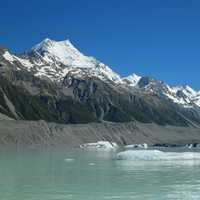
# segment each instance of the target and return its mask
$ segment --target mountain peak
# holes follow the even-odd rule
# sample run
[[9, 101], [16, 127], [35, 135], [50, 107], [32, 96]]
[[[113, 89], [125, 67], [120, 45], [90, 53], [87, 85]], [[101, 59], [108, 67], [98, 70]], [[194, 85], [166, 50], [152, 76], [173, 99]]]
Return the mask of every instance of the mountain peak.
[[196, 94], [198, 92], [196, 91], [189, 86], [190, 85], [186, 85], [184, 86], [186, 90], [193, 94]]
[[40, 49], [48, 51], [49, 50], [53, 48], [57, 48], [56, 47], [58, 48], [60, 45], [60, 47], [62, 46], [64, 52], [66, 47], [75, 48], [72, 44], [69, 39], [61, 41], [57, 41], [47, 38], [45, 39], [38, 44], [37, 44], [30, 49], [34, 51], [42, 50]]
[[100, 79], [109, 81], [117, 83], [121, 82], [121, 79], [119, 75], [113, 71], [106, 65], [95, 59], [96, 58], [86, 56], [79, 51], [70, 41], [69, 39], [62, 41], [57, 41], [47, 38], [34, 46], [28, 51], [21, 55], [21, 58], [23, 58], [27, 61], [33, 63], [33, 65], [27, 67], [31, 69], [35, 66], [33, 70], [36, 76], [42, 77], [44, 76], [49, 78], [53, 80], [61, 80], [69, 71], [73, 71], [80, 74], [82, 76], [83, 74], [89, 77], [95, 76]]
[[53, 63], [58, 62], [56, 63], [61, 63], [67, 66], [74, 67], [83, 68], [94, 67], [94, 65], [91, 60], [91, 58], [84, 55], [71, 43], [69, 39], [62, 41], [57, 41], [47, 38], [43, 40], [43, 41], [36, 45], [32, 47], [30, 51], [28, 51], [28, 54], [34, 54], [38, 56], [48, 63]]
[[184, 85], [182, 86], [178, 86], [172, 87], [172, 88], [176, 93], [181, 91], [182, 92], [188, 96], [195, 96], [197, 93], [197, 91], [196, 91], [189, 86], [188, 85]]
[[55, 41], [50, 39], [50, 38], [46, 38], [41, 42], [44, 43], [52, 42]]
[[142, 77], [138, 75], [134, 73], [130, 75], [125, 78], [130, 78], [137, 79], [137, 80], [141, 78]]

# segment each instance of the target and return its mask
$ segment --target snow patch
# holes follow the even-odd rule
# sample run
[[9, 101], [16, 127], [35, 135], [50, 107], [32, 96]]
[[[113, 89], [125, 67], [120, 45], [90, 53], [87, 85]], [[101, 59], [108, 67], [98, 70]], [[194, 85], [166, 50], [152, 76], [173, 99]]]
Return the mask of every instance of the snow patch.
[[20, 58], [16, 56], [13, 56], [15, 60], [17, 60], [19, 62], [25, 67], [29, 70], [34, 66], [31, 62], [27, 59]]

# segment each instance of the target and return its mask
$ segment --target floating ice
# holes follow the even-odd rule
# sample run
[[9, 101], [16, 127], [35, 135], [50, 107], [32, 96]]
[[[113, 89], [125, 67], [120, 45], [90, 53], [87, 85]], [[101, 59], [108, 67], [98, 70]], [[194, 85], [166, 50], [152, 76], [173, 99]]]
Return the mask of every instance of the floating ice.
[[96, 164], [94, 163], [89, 163], [90, 166], [94, 166]]
[[200, 160], [200, 153], [198, 152], [165, 152], [157, 150], [128, 150], [119, 153], [116, 155], [116, 159], [121, 160], [133, 160], [150, 161], [154, 161], [159, 160], [163, 161], [178, 160]]
[[127, 149], [140, 148], [147, 149], [148, 148], [148, 144], [144, 143], [142, 144], [136, 144], [126, 145], [125, 148]]
[[80, 145], [80, 148], [92, 150], [113, 150], [117, 148], [119, 146], [115, 143], [106, 141], [99, 141], [95, 143], [87, 143]]
[[72, 162], [76, 160], [73, 158], [66, 158], [65, 161], [68, 162]]

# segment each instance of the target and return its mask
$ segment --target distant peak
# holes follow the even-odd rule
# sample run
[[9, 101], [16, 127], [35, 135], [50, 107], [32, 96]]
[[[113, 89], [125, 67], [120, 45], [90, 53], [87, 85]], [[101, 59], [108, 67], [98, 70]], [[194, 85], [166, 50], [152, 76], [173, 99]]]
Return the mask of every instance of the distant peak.
[[190, 86], [186, 85], [185, 84], [184, 88], [187, 94], [189, 94], [193, 96], [195, 96], [198, 92], [191, 88]]
[[124, 79], [126, 79], [132, 81], [137, 81], [142, 78], [141, 77], [141, 76], [138, 75], [134, 73], [128, 76], [123, 78]]
[[191, 93], [195, 93], [198, 92], [193, 89], [188, 85], [181, 85], [179, 86], [174, 86], [173, 88], [178, 91], [178, 90], [182, 91], [180, 90], [186, 90]]
[[44, 43], [54, 43], [67, 44], [72, 44], [70, 40], [69, 39], [63, 40], [58, 40], [60, 41], [50, 39], [48, 38], [45, 39], [41, 42]]
[[38, 50], [45, 50], [53, 48], [56, 46], [68, 47], [73, 48], [74, 48], [74, 47], [70, 41], [69, 39], [63, 40], [64, 41], [59, 41], [53, 40], [49, 38], [46, 38], [39, 43], [32, 47], [31, 50], [37, 51]]
[[42, 42], [48, 42], [53, 41], [49, 38], [45, 38]]
[[46, 38], [39, 43], [40, 44], [51, 44], [56, 42], [56, 41], [49, 38]]
[[134, 78], [139, 79], [142, 77], [134, 73], [130, 75], [126, 78], [130, 77]]
[[44, 41], [43, 39], [41, 43], [46, 43], [50, 42], [57, 43], [66, 43], [70, 42], [69, 39], [63, 40], [58, 40], [60, 41], [49, 39], [51, 38], [45, 38]]
[[47, 38], [37, 44], [28, 51], [24, 53], [29, 56], [34, 56], [38, 58], [38, 57], [47, 63], [53, 63], [58, 62], [68, 66], [75, 67], [86, 68], [90, 67], [94, 67], [97, 65], [96, 64], [92, 58], [88, 57], [83, 54], [73, 45], [69, 39], [58, 41]]
[[186, 85], [183, 87], [189, 91], [193, 92], [197, 92], [188, 85]]
[[139, 82], [142, 77], [135, 74], [131, 74], [133, 75], [130, 75], [126, 77], [123, 78], [123, 82], [124, 80], [128, 85], [133, 86], [137, 85], [138, 81]]
[[43, 40], [39, 43], [35, 45], [30, 49], [32, 50], [37, 50], [49, 47], [53, 46], [54, 41], [48, 38], [47, 38]]

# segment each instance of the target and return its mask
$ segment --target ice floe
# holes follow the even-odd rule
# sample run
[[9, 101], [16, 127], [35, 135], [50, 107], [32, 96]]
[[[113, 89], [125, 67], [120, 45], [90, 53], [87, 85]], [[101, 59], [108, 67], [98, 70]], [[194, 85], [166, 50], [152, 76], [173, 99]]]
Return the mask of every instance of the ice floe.
[[129, 150], [118, 153], [116, 156], [116, 159], [121, 160], [131, 160], [136, 161], [134, 160], [149, 161], [154, 161], [159, 160], [163, 161], [178, 160], [200, 160], [200, 152], [165, 152], [157, 150]]

